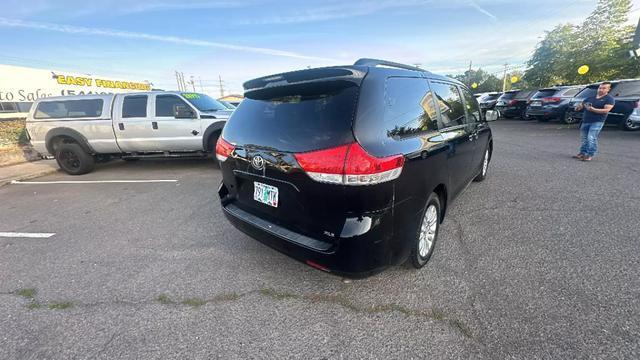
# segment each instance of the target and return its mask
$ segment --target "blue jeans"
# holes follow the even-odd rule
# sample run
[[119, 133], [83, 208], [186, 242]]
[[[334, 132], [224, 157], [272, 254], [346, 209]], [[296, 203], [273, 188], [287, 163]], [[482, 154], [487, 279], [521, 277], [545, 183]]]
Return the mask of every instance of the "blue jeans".
[[580, 153], [590, 157], [592, 157], [597, 153], [598, 147], [598, 136], [604, 125], [604, 122], [595, 122], [593, 123], [582, 123], [580, 127], [581, 137], [581, 144]]

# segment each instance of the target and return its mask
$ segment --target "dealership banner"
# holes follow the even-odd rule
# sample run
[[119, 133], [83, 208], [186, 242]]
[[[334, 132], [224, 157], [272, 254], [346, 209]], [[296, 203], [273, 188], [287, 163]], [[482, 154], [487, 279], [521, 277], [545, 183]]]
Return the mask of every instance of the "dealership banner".
[[119, 93], [151, 90], [151, 84], [146, 81], [134, 81], [107, 77], [96, 75], [81, 74], [62, 71], [39, 69], [8, 65], [0, 65], [0, 102], [31, 102], [42, 97], [75, 95]]

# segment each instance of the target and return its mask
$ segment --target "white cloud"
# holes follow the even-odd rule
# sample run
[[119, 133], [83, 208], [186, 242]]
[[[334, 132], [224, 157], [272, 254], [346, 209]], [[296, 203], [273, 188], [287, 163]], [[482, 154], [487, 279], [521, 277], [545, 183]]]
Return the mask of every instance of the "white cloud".
[[92, 35], [122, 38], [148, 40], [192, 46], [239, 51], [282, 57], [308, 60], [322, 62], [335, 62], [335, 59], [306, 55], [293, 52], [267, 48], [245, 46], [180, 37], [172, 36], [159, 35], [144, 33], [84, 27], [50, 23], [27, 21], [16, 19], [11, 19], [0, 17], [0, 26], [4, 27], [25, 28], [29, 29], [70, 34]]
[[497, 17], [485, 9], [481, 7], [474, 1], [470, 1], [470, 6], [478, 11], [483, 14], [489, 17], [495, 21], [499, 20], [498, 19]]

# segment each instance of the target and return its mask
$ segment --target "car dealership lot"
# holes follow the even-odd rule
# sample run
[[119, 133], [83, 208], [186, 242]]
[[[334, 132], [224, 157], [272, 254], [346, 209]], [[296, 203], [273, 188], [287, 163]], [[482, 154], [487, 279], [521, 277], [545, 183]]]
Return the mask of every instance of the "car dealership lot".
[[[493, 122], [495, 151], [486, 182], [472, 184], [449, 208], [433, 258], [421, 272], [398, 266], [367, 279], [349, 281], [315, 270], [270, 249], [236, 230], [223, 218], [216, 193], [221, 174], [211, 160], [120, 161], [98, 166], [95, 172], [77, 178], [59, 173], [32, 180], [43, 184], [13, 184], [0, 188], [0, 232], [56, 233], [48, 238], [0, 237], [0, 358], [267, 358], [564, 358], [593, 357], [638, 358], [640, 354], [640, 289], [638, 195], [640, 134], [608, 128], [601, 133], [601, 154], [588, 164], [570, 158], [578, 149], [578, 131], [565, 125], [515, 121]], [[172, 180], [161, 182], [59, 184], [55, 181]]]

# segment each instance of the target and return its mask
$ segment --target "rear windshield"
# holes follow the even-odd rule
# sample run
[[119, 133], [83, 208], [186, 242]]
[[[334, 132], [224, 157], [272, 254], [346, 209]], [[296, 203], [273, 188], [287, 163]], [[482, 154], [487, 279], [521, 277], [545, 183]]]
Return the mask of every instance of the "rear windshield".
[[597, 94], [597, 90], [598, 86], [591, 86], [584, 88], [584, 89], [574, 97], [579, 98], [583, 99], [589, 97], [594, 96]]
[[543, 89], [538, 91], [533, 95], [533, 97], [531, 98], [537, 99], [541, 98], [550, 97], [554, 95], [559, 91], [555, 89]]
[[516, 93], [517, 92], [507, 92], [503, 94], [499, 97], [499, 100], [509, 100], [513, 99]]
[[515, 99], [526, 99], [534, 92], [529, 90], [524, 90], [519, 92], [518, 92], [516, 96], [515, 95]]
[[70, 100], [50, 101], [46, 101], [39, 103], [35, 112], [35, 118], [39, 119], [54, 118], [69, 118], [98, 117], [102, 115], [103, 99], [84, 99], [82, 100]]
[[327, 148], [354, 141], [351, 129], [357, 101], [358, 87], [353, 84], [348, 86], [325, 84], [316, 86], [291, 86], [264, 92], [253, 98], [249, 95], [242, 101], [229, 120], [224, 129], [223, 136], [227, 141], [239, 145], [254, 145], [287, 152], [302, 152]]
[[480, 100], [483, 101], [491, 101], [497, 99], [502, 95], [499, 94], [489, 94], [485, 96]]

